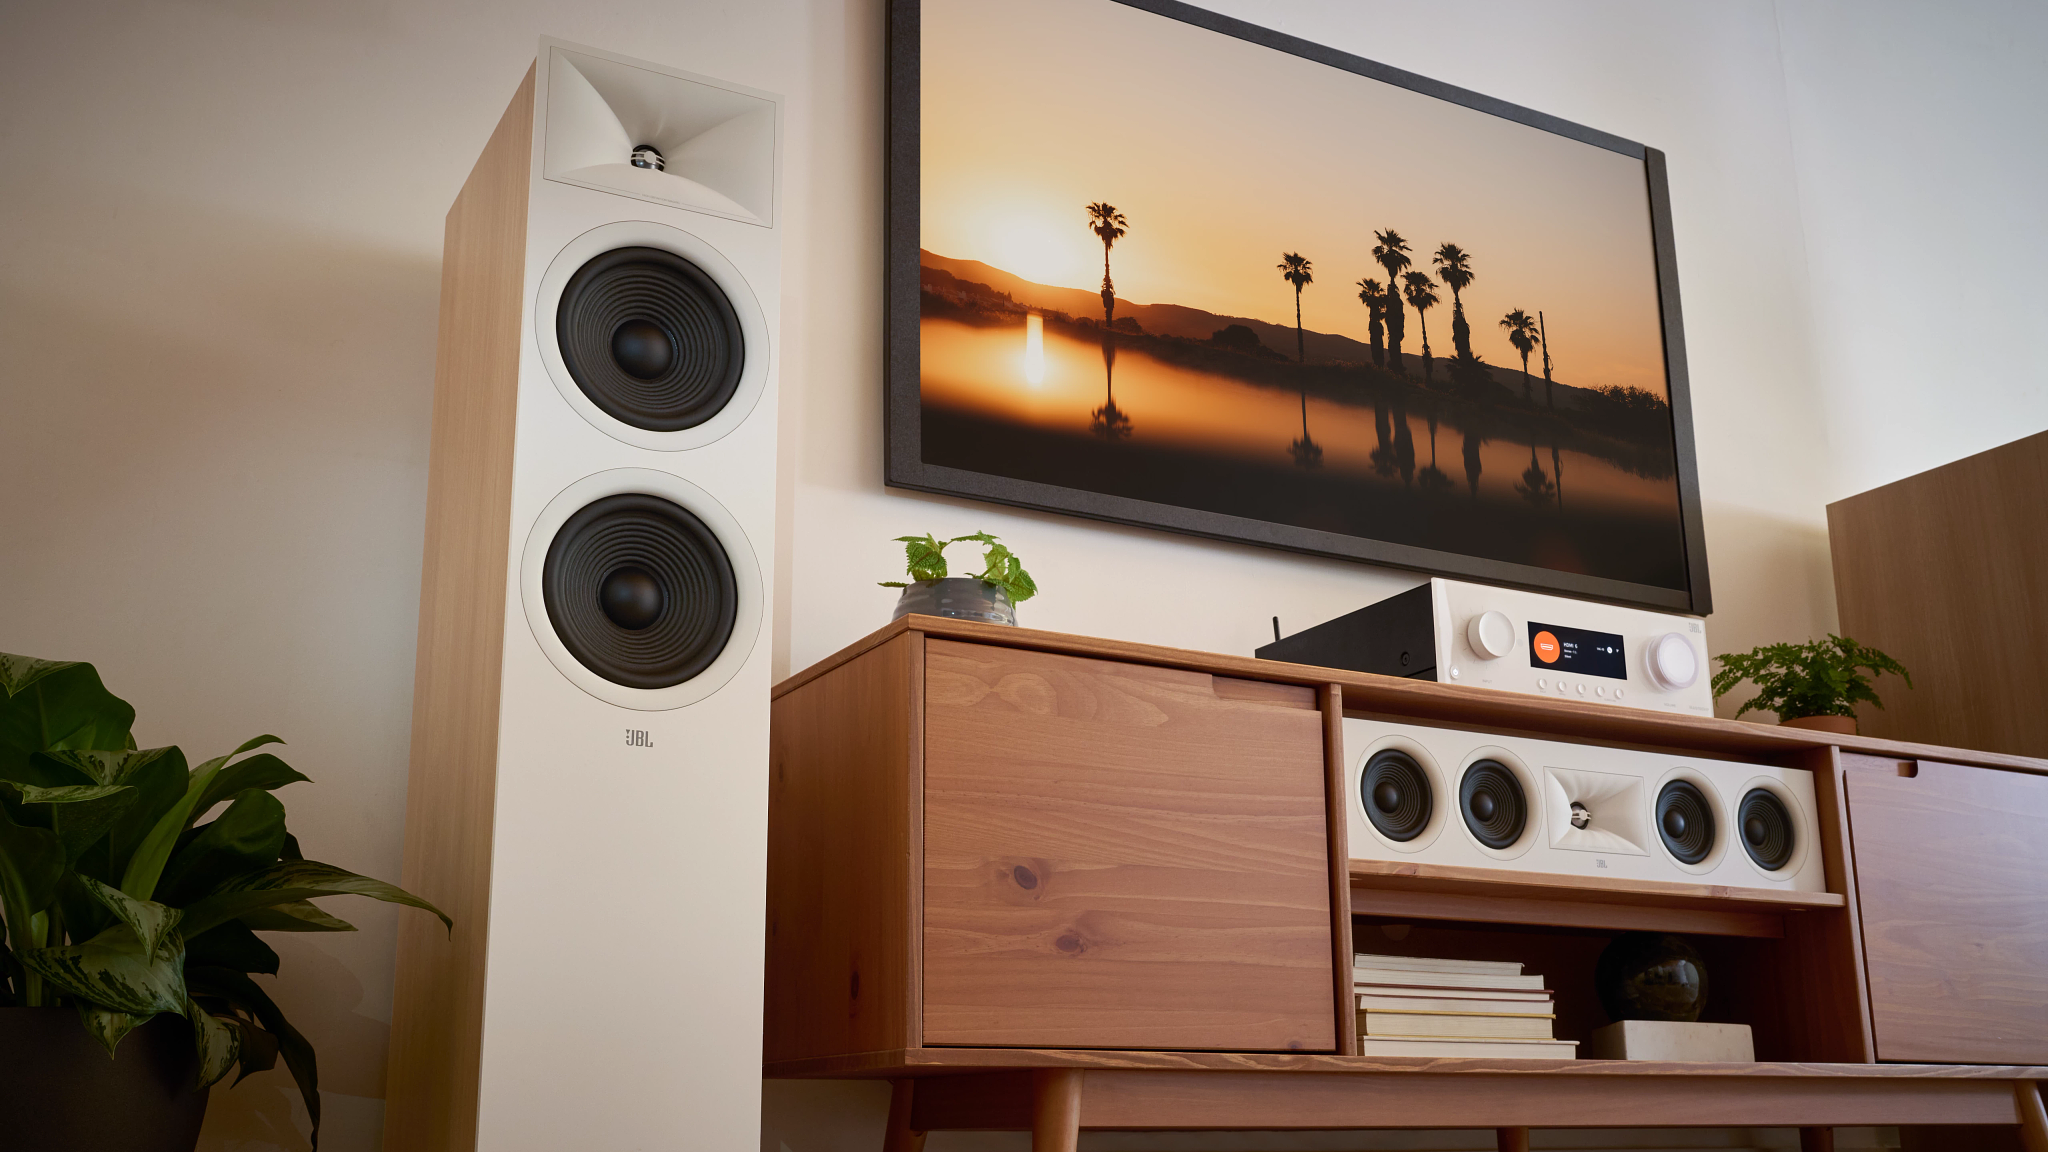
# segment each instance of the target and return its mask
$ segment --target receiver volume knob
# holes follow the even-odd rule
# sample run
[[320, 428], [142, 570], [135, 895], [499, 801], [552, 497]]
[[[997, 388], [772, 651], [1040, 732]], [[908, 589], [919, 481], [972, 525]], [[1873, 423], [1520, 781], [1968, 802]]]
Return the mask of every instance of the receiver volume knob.
[[1699, 670], [1699, 656], [1689, 640], [1676, 633], [1666, 633], [1652, 640], [1647, 647], [1645, 663], [1650, 680], [1657, 686], [1666, 690], [1679, 690], [1691, 687], [1697, 681]]
[[1469, 644], [1477, 654], [1486, 659], [1497, 659], [1505, 656], [1514, 650], [1516, 641], [1514, 624], [1503, 612], [1488, 611], [1469, 619], [1466, 631]]

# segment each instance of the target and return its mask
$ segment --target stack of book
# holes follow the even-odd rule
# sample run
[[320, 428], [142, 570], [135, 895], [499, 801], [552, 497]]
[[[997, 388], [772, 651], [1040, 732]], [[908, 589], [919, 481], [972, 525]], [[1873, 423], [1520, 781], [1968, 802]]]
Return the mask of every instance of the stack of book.
[[1541, 975], [1523, 974], [1521, 963], [1385, 956], [1358, 954], [1354, 956], [1354, 978], [1361, 1054], [1445, 1057], [1572, 1059], [1576, 1042], [1553, 1039], [1554, 1000]]

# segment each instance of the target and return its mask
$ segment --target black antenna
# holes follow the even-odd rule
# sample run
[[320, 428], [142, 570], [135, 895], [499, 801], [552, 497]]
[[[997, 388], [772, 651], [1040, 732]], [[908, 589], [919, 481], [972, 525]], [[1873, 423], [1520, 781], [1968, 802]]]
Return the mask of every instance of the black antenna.
[[1278, 616], [1277, 615], [1272, 618], [1274, 639], [1277, 644], [1282, 638]]

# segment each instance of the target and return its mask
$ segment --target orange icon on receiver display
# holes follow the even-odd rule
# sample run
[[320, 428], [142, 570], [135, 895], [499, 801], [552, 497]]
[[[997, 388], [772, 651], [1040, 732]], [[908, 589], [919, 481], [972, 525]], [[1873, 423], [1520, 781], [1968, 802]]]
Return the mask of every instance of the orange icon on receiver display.
[[1556, 663], [1560, 655], [1560, 646], [1556, 637], [1548, 630], [1538, 632], [1532, 641], [1534, 654], [1546, 664]]

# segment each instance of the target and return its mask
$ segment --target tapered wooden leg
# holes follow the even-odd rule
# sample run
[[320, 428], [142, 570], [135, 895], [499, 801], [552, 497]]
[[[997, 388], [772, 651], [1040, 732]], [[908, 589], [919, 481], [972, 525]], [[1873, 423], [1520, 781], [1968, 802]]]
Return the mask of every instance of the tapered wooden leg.
[[923, 1152], [927, 1133], [912, 1130], [911, 1125], [913, 1097], [916, 1083], [914, 1079], [906, 1078], [892, 1081], [892, 1093], [883, 1148], [883, 1152]]
[[2044, 1110], [2043, 1100], [2038, 1081], [2023, 1080], [2014, 1082], [2017, 1112], [2020, 1120], [2021, 1141], [2026, 1152], [2048, 1152], [2048, 1110]]
[[1033, 1073], [1033, 1129], [1032, 1152], [1077, 1152], [1081, 1112], [1083, 1073], [1081, 1069], [1038, 1069]]
[[1496, 1129], [1497, 1149], [1501, 1152], [1529, 1152], [1530, 1146], [1529, 1128], [1523, 1127], [1504, 1127]]
[[1833, 1127], [1804, 1127], [1800, 1129], [1801, 1152], [1834, 1152], [1835, 1146]]

